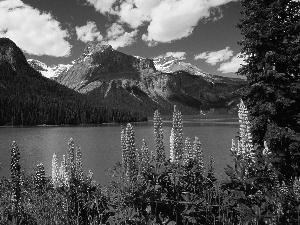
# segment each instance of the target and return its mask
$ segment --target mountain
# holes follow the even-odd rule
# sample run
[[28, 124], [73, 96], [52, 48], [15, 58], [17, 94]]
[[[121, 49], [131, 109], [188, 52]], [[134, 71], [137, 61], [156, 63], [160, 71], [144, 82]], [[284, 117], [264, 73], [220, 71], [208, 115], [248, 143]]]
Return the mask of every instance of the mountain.
[[44, 63], [34, 59], [28, 59], [27, 61], [30, 66], [41, 73], [45, 77], [53, 79], [57, 77], [63, 72], [65, 72], [69, 70], [73, 65], [71, 64], [59, 64], [56, 66], [52, 66], [50, 67], [48, 66]]
[[[236, 91], [245, 85], [245, 81], [241, 81], [228, 80], [219, 78], [214, 80], [212, 75], [206, 73], [191, 64], [179, 62], [175, 59], [167, 60], [150, 59], [128, 55], [115, 50], [110, 46], [95, 42], [96, 43], [89, 43], [80, 57], [74, 63], [70, 69], [60, 74], [56, 80], [63, 85], [92, 97], [95, 103], [101, 103], [109, 105], [113, 107], [118, 106], [125, 109], [134, 109], [140, 111], [149, 115], [153, 115], [154, 110], [158, 109], [164, 114], [171, 114], [175, 103], [184, 114], [192, 114], [199, 113], [199, 109], [222, 108], [228, 108], [228, 104], [239, 95]], [[172, 62], [167, 65], [167, 61]]]
[[203, 72], [202, 70], [195, 66], [189, 63], [187, 63], [179, 59], [172, 56], [162, 56], [164, 55], [157, 57], [153, 58], [153, 61], [156, 69], [159, 71], [166, 73], [171, 73], [179, 71], [184, 71], [191, 74], [192, 75], [196, 75], [204, 77], [207, 80], [211, 81], [213, 76], [211, 74]]
[[21, 49], [16, 46], [16, 44], [7, 38], [0, 38], [0, 126], [9, 125], [18, 125], [59, 124], [84, 124], [89, 123], [118, 122], [139, 121], [146, 118], [136, 112], [108, 108], [98, 104], [93, 104], [87, 95], [81, 94], [43, 76], [29, 65]]

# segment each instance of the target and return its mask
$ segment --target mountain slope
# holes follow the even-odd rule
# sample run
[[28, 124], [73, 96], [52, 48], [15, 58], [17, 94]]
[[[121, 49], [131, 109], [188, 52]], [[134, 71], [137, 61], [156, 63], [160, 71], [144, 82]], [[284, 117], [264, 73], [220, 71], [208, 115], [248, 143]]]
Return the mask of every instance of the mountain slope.
[[243, 86], [243, 82], [238, 82], [232, 81], [230, 83], [219, 80], [215, 82], [211, 82], [213, 76], [203, 72], [192, 65], [182, 64], [186, 66], [184, 70], [176, 70], [176, 72], [168, 73], [158, 71], [156, 67], [157, 63], [151, 59], [127, 55], [113, 49], [109, 46], [98, 43], [89, 43], [81, 56], [68, 71], [62, 73], [57, 79], [58, 82], [81, 93], [85, 93], [93, 97], [94, 101], [98, 103], [104, 103], [111, 106], [117, 106], [127, 109], [135, 109], [150, 115], [158, 108], [163, 114], [168, 114], [172, 113], [174, 103], [178, 105], [181, 111], [186, 114], [190, 114], [199, 113], [200, 108], [203, 109], [227, 107], [229, 102], [231, 102], [235, 91]]
[[131, 121], [142, 120], [141, 116], [135, 113], [109, 109], [98, 105], [92, 105], [89, 100], [88, 97], [44, 77], [27, 63], [26, 59], [21, 50], [10, 40], [6, 38], [0, 38], [0, 125], [26, 125], [49, 124], [68, 124], [91, 123], [98, 123], [114, 121]]

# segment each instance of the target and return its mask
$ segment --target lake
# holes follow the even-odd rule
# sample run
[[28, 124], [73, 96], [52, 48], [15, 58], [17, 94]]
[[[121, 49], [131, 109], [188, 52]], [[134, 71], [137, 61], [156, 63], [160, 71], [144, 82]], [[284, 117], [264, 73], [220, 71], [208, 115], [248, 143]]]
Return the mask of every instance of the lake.
[[[0, 128], [0, 163], [4, 166], [0, 172], [0, 176], [10, 176], [10, 164], [11, 144], [15, 140], [20, 150], [21, 164], [22, 169], [27, 173], [31, 173], [36, 165], [40, 163], [44, 164], [47, 176], [51, 175], [52, 157], [55, 152], [60, 162], [68, 150], [68, 142], [70, 138], [74, 138], [75, 146], [81, 146], [83, 167], [85, 174], [91, 169], [94, 174], [95, 180], [106, 186], [111, 178], [106, 175], [106, 170], [113, 167], [117, 161], [121, 161], [121, 153], [120, 140], [121, 124], [103, 124], [105, 125], [93, 126], [53, 127], [16, 127], [18, 128], [6, 127]], [[214, 158], [217, 177], [224, 178], [224, 168], [228, 164], [232, 164], [232, 159], [230, 155], [231, 142], [237, 135], [239, 127], [237, 120], [230, 120], [202, 121], [192, 120], [183, 122], [183, 129], [184, 139], [189, 136], [193, 142], [195, 136], [199, 137], [202, 144], [203, 153], [205, 162], [207, 162], [211, 154]], [[141, 149], [142, 143], [142, 139], [144, 138], [150, 150], [154, 149], [154, 142], [153, 121], [138, 123], [133, 123], [135, 133], [136, 147]], [[169, 158], [169, 139], [172, 125], [171, 121], [163, 121], [164, 139], [167, 155]]]

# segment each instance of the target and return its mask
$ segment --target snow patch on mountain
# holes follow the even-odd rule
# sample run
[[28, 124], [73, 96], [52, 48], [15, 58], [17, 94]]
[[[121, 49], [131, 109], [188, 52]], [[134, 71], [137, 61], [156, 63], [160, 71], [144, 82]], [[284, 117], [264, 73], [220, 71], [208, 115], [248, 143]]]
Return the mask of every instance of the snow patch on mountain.
[[166, 56], [163, 55], [153, 58], [153, 61], [156, 69], [159, 71], [166, 73], [173, 73], [179, 71], [184, 71], [189, 73], [193, 75], [201, 76], [207, 79], [211, 80], [212, 76], [213, 75], [203, 72], [202, 70], [195, 66], [189, 63], [187, 63], [178, 58], [172, 56]]
[[29, 65], [38, 71], [45, 77], [50, 78], [54, 78], [58, 77], [61, 73], [68, 71], [73, 65], [74, 64], [60, 64], [53, 66], [48, 66], [44, 63], [34, 59], [28, 59], [27, 61]]

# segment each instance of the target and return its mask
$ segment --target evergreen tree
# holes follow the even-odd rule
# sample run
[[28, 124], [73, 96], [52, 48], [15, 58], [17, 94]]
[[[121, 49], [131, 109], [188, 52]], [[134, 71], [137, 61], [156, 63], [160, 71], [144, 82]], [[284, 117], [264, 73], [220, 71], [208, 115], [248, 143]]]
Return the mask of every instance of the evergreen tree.
[[275, 166], [288, 178], [299, 175], [300, 123], [300, 43], [299, 35], [300, 31], [300, 2], [293, 0], [240, 0], [244, 10], [242, 19], [238, 25], [244, 38], [240, 43], [242, 46], [242, 52], [245, 56], [246, 61], [246, 65], [242, 66], [238, 73], [247, 77], [248, 83], [244, 97], [250, 114], [251, 128], [254, 143], [263, 146], [264, 140], [266, 140], [271, 151], [282, 160]]
[[164, 146], [163, 139], [163, 135], [162, 120], [158, 110], [156, 110], [154, 114], [154, 131], [156, 147], [157, 162], [165, 162], [166, 158], [165, 148]]

